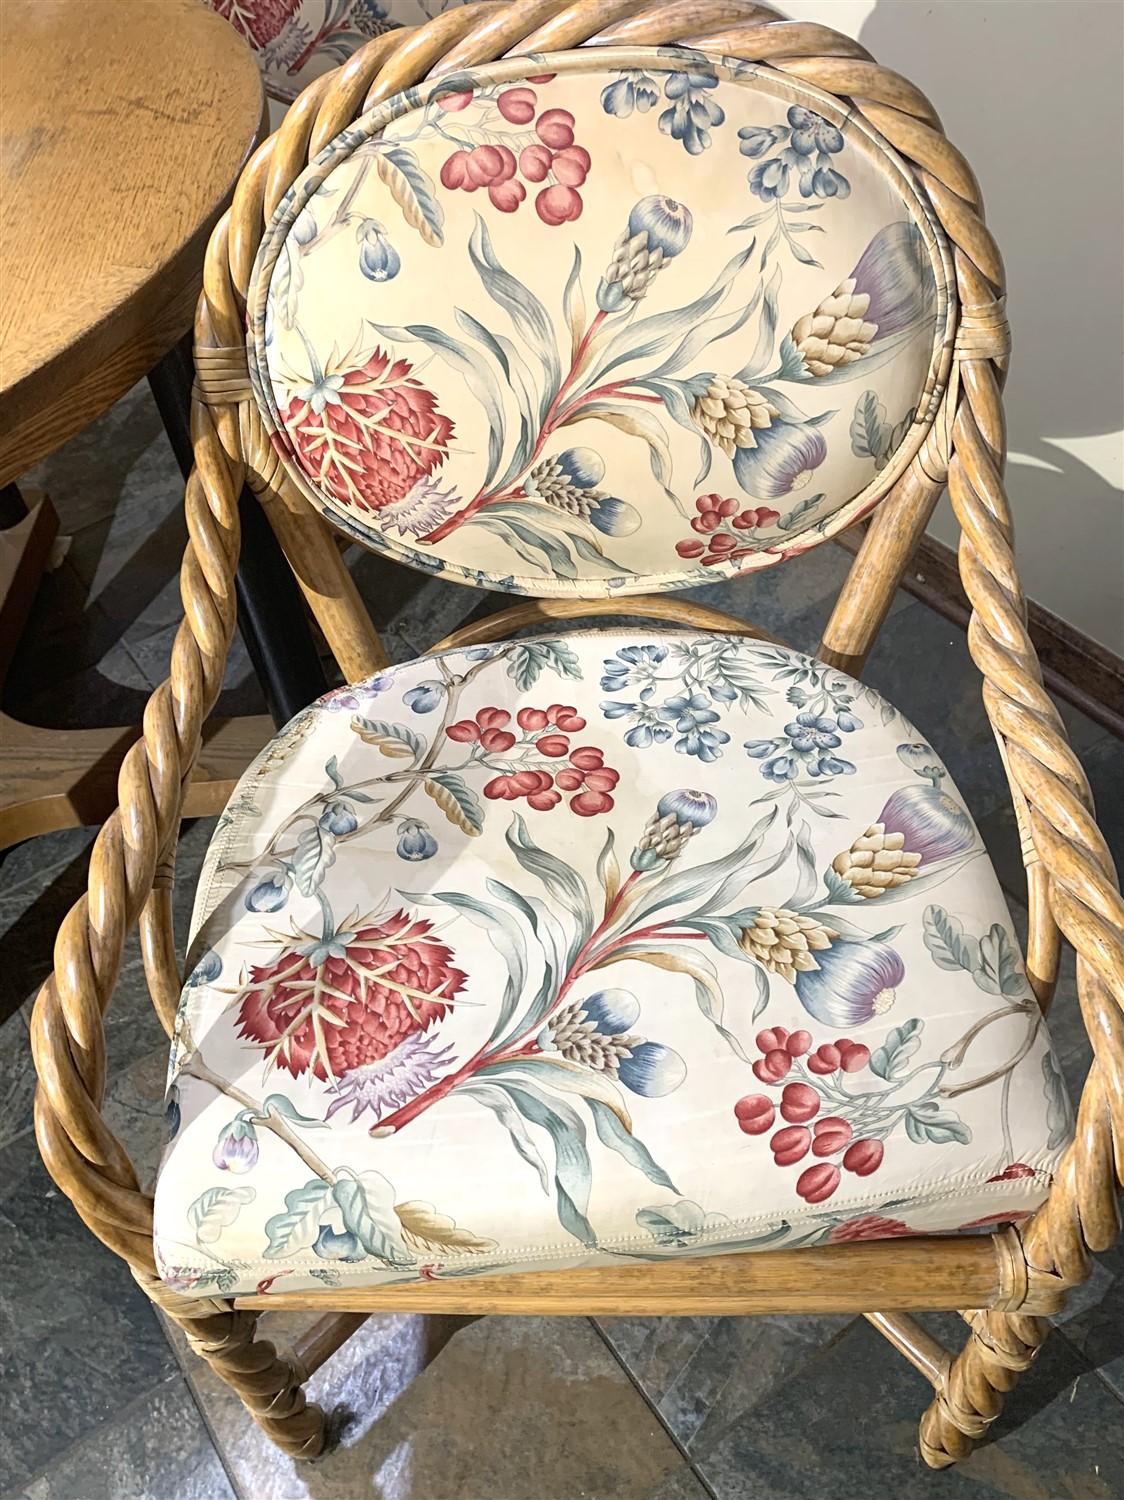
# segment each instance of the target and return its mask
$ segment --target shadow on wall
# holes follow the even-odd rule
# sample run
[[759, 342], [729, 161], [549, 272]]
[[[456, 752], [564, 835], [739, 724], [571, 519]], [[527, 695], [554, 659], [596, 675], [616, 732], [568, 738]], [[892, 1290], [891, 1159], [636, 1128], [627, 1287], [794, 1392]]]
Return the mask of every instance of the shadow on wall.
[[[1111, 480], [1120, 471], [1124, 393], [1121, 364], [1121, 246], [1124, 235], [1124, 115], [1119, 75], [1124, 47], [1124, 8], [1115, 0], [1043, 0], [1023, 5], [944, 0], [926, 4], [879, 0], [860, 31], [860, 39], [878, 60], [912, 78], [935, 102], [950, 138], [966, 153], [984, 189], [989, 224], [1006, 258], [1014, 349], [1006, 397], [1011, 458], [1010, 480], [1022, 574], [1028, 594], [1107, 646], [1124, 655], [1124, 496]], [[955, 540], [954, 520], [944, 509], [932, 529], [945, 540]], [[1061, 445], [1080, 439], [1080, 459]]]

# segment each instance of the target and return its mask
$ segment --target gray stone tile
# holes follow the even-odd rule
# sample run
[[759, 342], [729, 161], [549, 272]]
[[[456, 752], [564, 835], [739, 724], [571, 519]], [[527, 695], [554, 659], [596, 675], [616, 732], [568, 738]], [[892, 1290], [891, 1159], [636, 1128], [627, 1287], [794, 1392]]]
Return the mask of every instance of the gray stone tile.
[[849, 1316], [806, 1317], [604, 1319], [598, 1325], [646, 1396], [652, 1402], [678, 1443], [692, 1455], [713, 1443], [714, 1434], [740, 1419], [778, 1383], [843, 1331], [852, 1320]]
[[[4, 867], [20, 877], [0, 900], [0, 939], [4, 956], [5, 1009], [15, 1008], [0, 1026], [0, 1144], [30, 1129], [35, 1081], [28, 1036], [31, 1012], [39, 987], [50, 972], [54, 939], [64, 915], [85, 889], [89, 852], [94, 837], [87, 831], [69, 830], [35, 839], [12, 853]], [[105, 1017], [108, 1076], [113, 1099], [122, 1074], [139, 1061], [167, 1049], [167, 1041], [149, 1000], [136, 934], [128, 941], [113, 999]], [[197, 875], [215, 820], [199, 819], [186, 826], [181, 837], [173, 904], [179, 953], [183, 954]], [[29, 868], [37, 851], [42, 864], [39, 870]]]
[[673, 1472], [650, 1493], [646, 1500], [710, 1500], [711, 1494], [692, 1468], [685, 1466]]
[[381, 1500], [454, 1500], [487, 1496], [489, 1500], [574, 1500], [581, 1495], [594, 1500], [697, 1500], [704, 1492], [698, 1485], [660, 1490], [690, 1470], [660, 1424], [587, 1319], [489, 1318], [459, 1331], [434, 1362], [419, 1374], [424, 1320], [410, 1317], [375, 1317], [314, 1377], [311, 1394], [328, 1408], [341, 1404], [350, 1413], [339, 1448], [311, 1467], [281, 1459], [225, 1387], [200, 1363], [185, 1365], [202, 1411], [240, 1491], [256, 1500], [296, 1500], [325, 1496], [345, 1500], [378, 1495]]
[[[1090, 1281], [1072, 1293], [1065, 1312], [1057, 1321], [1062, 1335], [1076, 1347], [1120, 1401], [1124, 1403], [1124, 1246], [1118, 1241], [1112, 1250], [1098, 1257]], [[1124, 1411], [1117, 1419], [1124, 1425]]]
[[[683, 597], [720, 610], [765, 629], [801, 651], [814, 652], [853, 559], [846, 550], [833, 544], [823, 544], [785, 563], [753, 572], [728, 582], [718, 583], [685, 592]], [[893, 616], [909, 606], [911, 598], [899, 590], [890, 609]]]
[[161, 443], [174, 470], [174, 462], [146, 381], [141, 381], [97, 420], [27, 474], [23, 482], [48, 491], [66, 533], [73, 534], [112, 515], [132, 471], [156, 445]]
[[[792, 1378], [780, 1381], [746, 1418], [729, 1426], [710, 1447], [693, 1453], [694, 1467], [719, 1500], [805, 1500], [809, 1496], [895, 1496], [895, 1500], [939, 1496], [949, 1500], [1009, 1497], [1013, 1500], [1111, 1499], [1124, 1492], [1124, 1428], [1120, 1408], [1106, 1386], [1062, 1337], [1048, 1339], [1037, 1365], [1018, 1383], [988, 1441], [972, 1457], [936, 1476], [923, 1465], [917, 1450], [917, 1424], [932, 1390], [875, 1331], [861, 1319], [817, 1358], [800, 1367]], [[954, 1348], [966, 1331], [954, 1316], [925, 1321]]]
[[32, 1136], [26, 1133], [0, 1149], [0, 1385], [4, 1392], [5, 1419], [0, 1424], [0, 1472], [10, 1486], [25, 1484], [71, 1446], [118, 1416], [126, 1406], [175, 1371], [175, 1360], [148, 1301], [122, 1262], [96, 1240], [45, 1174]]
[[72, 1448], [23, 1489], [18, 1500], [237, 1500], [184, 1381], [174, 1374], [88, 1438]]
[[[1124, 797], [1120, 794], [1124, 783], [1124, 741], [1103, 732], [1089, 743], [1085, 743], [1087, 726], [1090, 733], [1099, 728], [1074, 710], [1067, 710], [1065, 717], [1072, 734], [1074, 718], [1080, 721], [1080, 734], [1074, 736], [1073, 742], [1090, 782], [1099, 824], [1118, 869], [1124, 869]], [[1026, 891], [1018, 832], [1009, 798], [977, 822], [1004, 888], [1023, 898]]]
[[848, 1316], [776, 1318], [724, 1318], [676, 1378], [660, 1401], [658, 1409], [672, 1432], [692, 1456], [707, 1451], [727, 1431], [739, 1425], [762, 1399], [805, 1363], [812, 1359], [854, 1321]]
[[[485, 591], [458, 584], [449, 580], [415, 572], [379, 555], [353, 546], [346, 555], [358, 588], [376, 626], [382, 635], [392, 661], [398, 662], [413, 659], [460, 626], [489, 596]], [[519, 601], [494, 594], [491, 599], [497, 609]]]

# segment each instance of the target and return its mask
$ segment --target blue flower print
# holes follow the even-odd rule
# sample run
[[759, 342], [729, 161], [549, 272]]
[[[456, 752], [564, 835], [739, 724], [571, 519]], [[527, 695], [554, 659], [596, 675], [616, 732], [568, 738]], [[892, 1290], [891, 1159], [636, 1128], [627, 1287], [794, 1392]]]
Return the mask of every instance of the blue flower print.
[[414, 713], [423, 714], [431, 712], [442, 703], [445, 691], [444, 684], [436, 680], [426, 680], [408, 690], [403, 696], [403, 701]]
[[[791, 781], [803, 772], [814, 778], [855, 773], [855, 764], [832, 753], [842, 745], [841, 733], [861, 727], [861, 721], [850, 712], [839, 716], [803, 712], [784, 726], [783, 735], [772, 739], [748, 741], [744, 747], [750, 756], [764, 761], [761, 770], [766, 779], [780, 783]], [[841, 718], [848, 720], [845, 726]]]
[[[658, 124], [661, 132], [680, 142], [690, 155], [699, 155], [712, 145], [711, 130], [725, 123], [725, 111], [710, 92], [718, 87], [717, 75], [707, 68], [703, 54], [679, 54], [695, 65], [683, 70], [673, 70], [661, 75], [663, 92], [667, 107], [659, 113]], [[643, 71], [629, 70], [620, 73], [614, 81], [601, 91], [601, 104], [606, 113], [619, 118], [627, 118], [635, 112], [645, 114], [655, 105], [659, 97], [659, 85], [656, 79]]]
[[[747, 177], [751, 191], [765, 201], [779, 201], [788, 194], [792, 173], [796, 172], [800, 195], [805, 198], [846, 198], [850, 192], [850, 181], [832, 166], [832, 157], [843, 150], [845, 139], [841, 130], [825, 118], [801, 106], [793, 105], [787, 110], [787, 126], [745, 126], [738, 131], [741, 155], [757, 161]], [[775, 156], [766, 154], [781, 147]]]
[[627, 118], [635, 111], [642, 114], [647, 113], [658, 100], [659, 94], [657, 83], [645, 72], [629, 71], [621, 74], [614, 83], [607, 85], [601, 92], [601, 104], [606, 113], [619, 118]]
[[698, 156], [711, 145], [710, 128], [720, 126], [725, 120], [724, 110], [714, 99], [707, 97], [707, 91], [716, 88], [718, 79], [711, 73], [693, 71], [668, 74], [664, 90], [670, 106], [659, 115], [659, 128], [674, 139], [681, 141], [689, 154]]
[[656, 743], [662, 743], [671, 738], [672, 730], [663, 722], [661, 709], [641, 703], [626, 701], [607, 701], [600, 705], [607, 719], [629, 718], [634, 721], [633, 726], [624, 735], [625, 743], [633, 748], [647, 748]]
[[378, 282], [394, 279], [401, 267], [401, 257], [388, 239], [385, 226], [372, 218], [363, 221], [356, 234], [360, 245], [360, 267], [362, 274], [370, 280]]
[[702, 762], [712, 762], [720, 756], [722, 746], [729, 741], [729, 734], [722, 730], [707, 727], [718, 722], [720, 715], [710, 707], [708, 699], [701, 693], [677, 695], [667, 700], [660, 712], [662, 718], [672, 723], [679, 736], [674, 745], [679, 753], [697, 756]]
[[668, 652], [666, 647], [658, 645], [620, 647], [615, 658], [605, 659], [601, 686], [604, 691], [616, 691], [628, 684], [633, 678], [634, 668], [654, 670], [667, 658]]
[[663, 1097], [678, 1088], [686, 1076], [686, 1065], [679, 1053], [662, 1043], [654, 1042], [632, 1032], [640, 1016], [640, 1005], [631, 991], [607, 988], [556, 1013], [537, 1039], [540, 1047], [547, 1052], [555, 1052], [568, 1061], [617, 1078], [626, 1087], [642, 1097]]
[[409, 819], [399, 824], [397, 831], [399, 835], [396, 850], [398, 856], [409, 861], [416, 862], [428, 859], [437, 853], [438, 845], [425, 824], [417, 820]]
[[758, 164], [751, 172], [748, 179], [752, 191], [758, 196], [767, 201], [783, 198], [787, 192], [789, 181], [789, 167], [781, 158], [775, 158]]
[[792, 148], [801, 155], [807, 156], [817, 152], [832, 154], [841, 152], [844, 142], [842, 132], [822, 117], [802, 107], [794, 105], [788, 109], [787, 116], [791, 131], [790, 139]]
[[254, 886], [245, 898], [245, 905], [248, 910], [254, 912], [273, 912], [279, 910], [287, 903], [289, 892], [289, 883], [287, 877], [280, 875], [265, 879]]
[[319, 819], [320, 827], [338, 837], [353, 833], [358, 826], [358, 820], [351, 804], [344, 801], [336, 801], [329, 805]]

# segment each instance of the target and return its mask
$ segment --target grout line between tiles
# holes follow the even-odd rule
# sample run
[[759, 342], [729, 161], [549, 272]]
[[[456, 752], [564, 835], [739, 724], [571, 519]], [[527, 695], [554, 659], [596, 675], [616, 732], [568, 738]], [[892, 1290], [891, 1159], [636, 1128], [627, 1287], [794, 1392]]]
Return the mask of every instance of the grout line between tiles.
[[713, 1488], [696, 1467], [689, 1452], [658, 1408], [651, 1400], [642, 1385], [602, 1328], [598, 1319], [590, 1317], [588, 1321], [613, 1359], [620, 1368], [666, 1434], [710, 1500], [720, 1500]]

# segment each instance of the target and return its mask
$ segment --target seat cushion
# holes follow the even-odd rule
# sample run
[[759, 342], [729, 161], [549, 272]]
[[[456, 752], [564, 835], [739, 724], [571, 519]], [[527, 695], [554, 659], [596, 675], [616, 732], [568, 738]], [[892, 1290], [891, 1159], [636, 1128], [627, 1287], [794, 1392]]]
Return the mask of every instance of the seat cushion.
[[285, 1289], [540, 1267], [960, 1229], [1023, 1215], [1041, 1201], [1071, 1130], [1070, 1109], [999, 886], [970, 817], [937, 756], [893, 707], [843, 673], [777, 645], [733, 637], [621, 631], [543, 637], [428, 656], [329, 695], [290, 723], [247, 771], [218, 825], [198, 889], [191, 960], [171, 1062], [170, 1139], [156, 1185], [156, 1250], [163, 1276], [185, 1292], [250, 1291], [283, 1275]]
[[279, 206], [260, 247], [248, 300], [250, 373], [264, 421], [295, 485], [334, 523], [370, 547], [459, 580], [533, 595], [671, 589], [776, 563], [851, 524], [883, 496], [921, 445], [942, 392], [955, 320], [947, 244], [905, 165], [859, 116], [798, 79], [677, 49], [595, 49], [500, 62], [426, 83], [377, 106], [323, 150]]

